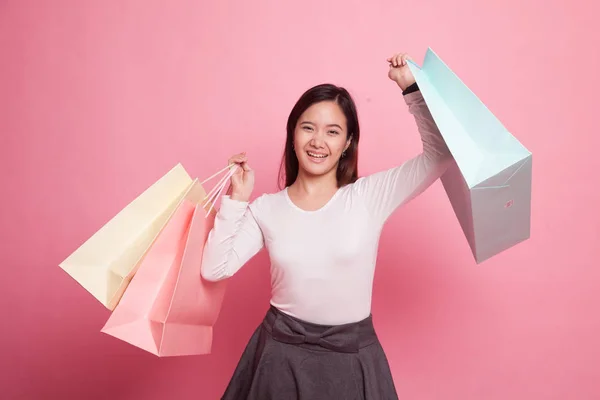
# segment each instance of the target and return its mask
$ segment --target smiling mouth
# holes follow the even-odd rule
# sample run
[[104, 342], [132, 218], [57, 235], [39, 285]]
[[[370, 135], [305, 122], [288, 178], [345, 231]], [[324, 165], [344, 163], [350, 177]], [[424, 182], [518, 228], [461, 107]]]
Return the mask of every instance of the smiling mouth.
[[316, 153], [309, 151], [307, 151], [307, 153], [310, 157], [314, 158], [323, 159], [327, 157], [329, 156], [326, 154], [322, 154]]

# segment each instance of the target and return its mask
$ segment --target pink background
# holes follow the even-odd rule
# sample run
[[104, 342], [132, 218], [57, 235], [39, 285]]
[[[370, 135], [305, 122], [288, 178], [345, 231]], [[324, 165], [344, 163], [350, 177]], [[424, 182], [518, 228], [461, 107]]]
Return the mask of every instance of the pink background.
[[476, 267], [440, 182], [392, 217], [382, 236], [373, 307], [378, 333], [388, 354], [400, 399], [600, 399], [600, 211], [597, 105], [599, 78], [597, 7], [580, 1], [382, 1], [200, 1], [42, 1], [0, 1], [0, 102], [1, 256], [2, 335], [0, 359], [2, 399], [217, 399], [224, 388], [245, 344], [267, 308], [269, 296], [267, 255], [263, 251], [232, 280], [218, 324], [214, 354], [205, 357], [160, 359], [99, 332], [109, 313], [56, 265], [134, 197], [179, 161], [193, 174], [205, 177], [224, 166], [229, 154], [247, 150], [258, 176], [254, 195], [275, 190], [287, 114], [302, 91], [325, 80], [346, 86], [356, 96], [363, 129], [360, 166], [362, 175], [392, 166], [420, 151], [418, 135], [397, 88], [388, 79], [386, 58], [397, 51], [408, 51], [419, 63], [430, 45], [486, 103], [505, 124], [534, 154], [532, 239]]

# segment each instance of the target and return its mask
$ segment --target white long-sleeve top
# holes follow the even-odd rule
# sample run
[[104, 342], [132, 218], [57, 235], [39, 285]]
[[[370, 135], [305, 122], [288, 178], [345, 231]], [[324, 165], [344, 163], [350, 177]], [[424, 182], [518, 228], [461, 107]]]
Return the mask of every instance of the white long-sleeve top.
[[206, 280], [215, 281], [231, 277], [266, 245], [271, 265], [271, 304], [283, 312], [306, 321], [318, 324], [334, 325], [359, 321], [369, 316], [371, 308], [372, 289], [379, 239], [383, 225], [392, 212], [422, 192], [443, 174], [451, 157], [420, 92], [416, 91], [403, 96], [410, 112], [414, 117], [423, 143], [423, 151], [415, 157], [393, 168], [360, 178], [355, 182], [339, 188], [327, 204], [315, 211], [305, 211], [296, 206], [289, 198], [287, 188], [274, 194], [263, 194], [251, 203], [234, 200], [224, 196], [205, 246], [201, 274]]

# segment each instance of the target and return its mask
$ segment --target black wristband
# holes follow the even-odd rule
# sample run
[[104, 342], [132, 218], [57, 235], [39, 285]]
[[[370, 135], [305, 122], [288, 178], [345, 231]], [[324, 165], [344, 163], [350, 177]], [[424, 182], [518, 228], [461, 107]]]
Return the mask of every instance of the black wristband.
[[405, 89], [402, 93], [403, 95], [407, 95], [407, 94], [415, 92], [419, 90], [419, 88], [416, 82], [415, 82]]

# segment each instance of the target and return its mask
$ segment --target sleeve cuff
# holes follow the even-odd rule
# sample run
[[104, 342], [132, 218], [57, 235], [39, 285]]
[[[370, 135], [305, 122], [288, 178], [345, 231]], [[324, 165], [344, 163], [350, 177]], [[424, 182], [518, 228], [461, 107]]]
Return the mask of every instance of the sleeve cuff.
[[231, 199], [229, 195], [223, 195], [221, 201], [221, 206], [219, 210], [219, 215], [225, 219], [237, 219], [242, 217], [246, 211], [248, 207], [249, 202]]
[[410, 106], [424, 104], [425, 102], [422, 94], [420, 90], [418, 90], [407, 94], [403, 96], [404, 99], [406, 104], [410, 107]]

